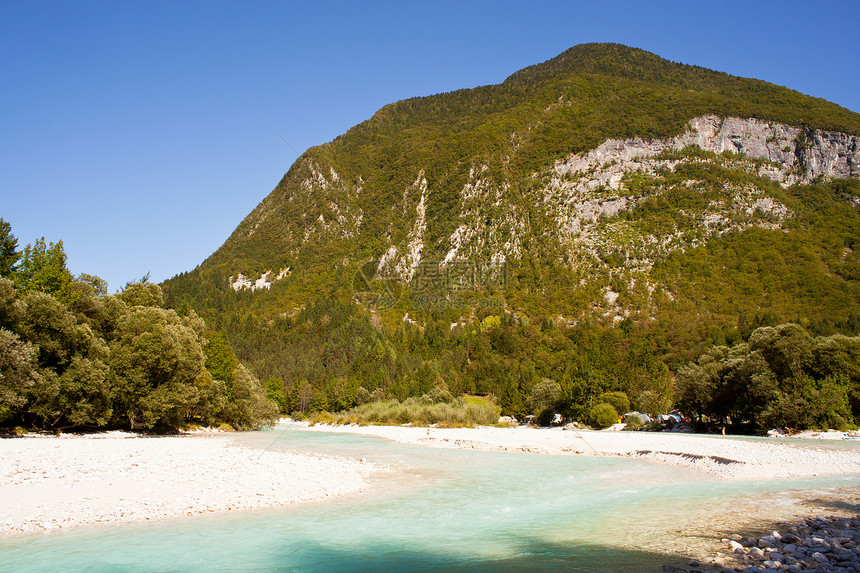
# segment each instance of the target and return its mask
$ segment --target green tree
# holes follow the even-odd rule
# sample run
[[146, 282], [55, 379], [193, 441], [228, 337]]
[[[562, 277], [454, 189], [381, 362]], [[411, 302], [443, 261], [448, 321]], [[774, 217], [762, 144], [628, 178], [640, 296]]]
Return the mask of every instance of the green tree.
[[244, 365], [240, 364], [236, 368], [233, 382], [228, 387], [228, 399], [221, 413], [221, 417], [237, 429], [244, 430], [256, 428], [263, 424], [269, 423], [277, 419], [278, 409], [275, 403], [268, 399], [261, 383]]
[[535, 415], [539, 415], [543, 412], [548, 410], [551, 411], [556, 408], [562, 396], [562, 389], [558, 383], [548, 378], [543, 378], [533, 386], [529, 394], [527, 402], [528, 407]]
[[133, 306], [118, 321], [116, 336], [110, 343], [110, 368], [112, 385], [115, 389], [115, 410], [126, 418], [129, 426], [134, 429], [161, 427], [177, 428], [196, 413], [202, 395], [211, 395], [206, 391], [214, 382], [206, 369], [203, 348], [203, 322], [193, 314], [188, 317], [180, 317], [172, 310], [143, 306]]
[[226, 336], [220, 332], [214, 332], [206, 335], [207, 342], [204, 347], [204, 353], [206, 358], [205, 363], [206, 367], [213, 379], [222, 381], [228, 384], [232, 384], [239, 362], [233, 350], [227, 341]]
[[28, 341], [38, 345], [38, 359], [42, 372], [40, 380], [29, 392], [30, 401], [27, 411], [41, 420], [41, 425], [48, 427], [92, 426], [104, 426], [110, 421], [112, 414], [110, 385], [108, 379], [108, 345], [87, 323], [79, 323], [75, 315], [52, 296], [43, 292], [29, 292], [24, 297], [26, 312], [21, 327]]
[[140, 282], [136, 282], [128, 283], [118, 297], [130, 307], [136, 306], [157, 307], [163, 307], [164, 303], [163, 293], [161, 287], [156, 284], [149, 282], [145, 276]]
[[601, 403], [594, 406], [590, 409], [588, 419], [590, 424], [597, 429], [602, 429], [610, 426], [618, 421], [619, 414], [611, 404], [605, 403]]
[[37, 348], [33, 345], [20, 339], [18, 335], [0, 327], [0, 422], [22, 411], [26, 403], [28, 390], [41, 381], [37, 363]]
[[15, 270], [16, 264], [21, 257], [18, 247], [18, 242], [16, 237], [12, 234], [11, 225], [0, 217], [0, 277], [8, 277], [12, 276]]
[[66, 266], [67, 258], [61, 241], [46, 244], [44, 237], [36, 240], [35, 244], [25, 247], [21, 260], [14, 275], [14, 283], [21, 293], [36, 291], [52, 295], [64, 305], [68, 305], [72, 302], [70, 288], [73, 278]]
[[609, 392], [601, 394], [597, 399], [598, 403], [606, 403], [612, 405], [618, 414], [622, 414], [630, 411], [630, 400], [625, 392], [616, 391], [614, 392]]
[[0, 277], [0, 328], [5, 328], [13, 331], [17, 329], [24, 315], [25, 309], [23, 302], [19, 298], [18, 293], [11, 280]]

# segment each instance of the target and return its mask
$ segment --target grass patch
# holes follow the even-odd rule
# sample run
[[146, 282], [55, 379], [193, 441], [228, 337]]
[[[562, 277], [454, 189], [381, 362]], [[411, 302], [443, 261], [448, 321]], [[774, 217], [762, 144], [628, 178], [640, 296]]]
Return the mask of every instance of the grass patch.
[[426, 395], [420, 398], [409, 398], [401, 402], [396, 399], [391, 399], [366, 403], [346, 411], [337, 413], [323, 412], [317, 414], [311, 419], [312, 423], [375, 425], [396, 425], [411, 424], [425, 426], [434, 425], [448, 427], [457, 427], [496, 424], [500, 415], [500, 408], [492, 399], [476, 397], [460, 397], [444, 402], [432, 402], [426, 399]]

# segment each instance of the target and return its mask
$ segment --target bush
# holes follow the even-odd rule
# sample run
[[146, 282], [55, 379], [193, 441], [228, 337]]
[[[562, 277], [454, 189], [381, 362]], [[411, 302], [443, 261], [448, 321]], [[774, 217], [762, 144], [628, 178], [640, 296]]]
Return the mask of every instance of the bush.
[[610, 404], [619, 415], [630, 411], [630, 401], [626, 393], [622, 392], [610, 392], [599, 395], [598, 402]]
[[322, 412], [315, 415], [313, 423], [346, 424], [352, 423], [365, 424], [403, 424], [410, 423], [424, 425], [436, 424], [446, 426], [483, 425], [491, 425], [496, 423], [500, 415], [500, 408], [495, 402], [488, 400], [482, 403], [468, 403], [461, 397], [449, 401], [431, 402], [425, 398], [409, 398], [402, 402], [395, 399], [366, 403], [345, 412], [335, 413]]
[[597, 429], [602, 429], [610, 426], [618, 420], [618, 414], [616, 410], [611, 404], [605, 403], [601, 403], [591, 408], [588, 418], [590, 424]]

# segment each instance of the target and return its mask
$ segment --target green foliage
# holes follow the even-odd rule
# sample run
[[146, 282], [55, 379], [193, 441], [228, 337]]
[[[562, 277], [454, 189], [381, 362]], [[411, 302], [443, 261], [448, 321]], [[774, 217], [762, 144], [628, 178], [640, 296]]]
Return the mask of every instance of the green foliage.
[[40, 382], [41, 378], [38, 372], [36, 360], [37, 348], [33, 345], [20, 339], [16, 334], [0, 327], [0, 423], [25, 406], [26, 402], [26, 392], [35, 385]]
[[27, 245], [23, 252], [21, 260], [13, 276], [16, 287], [23, 293], [38, 291], [51, 295], [64, 304], [69, 304], [71, 300], [70, 285], [73, 278], [66, 266], [66, 255], [64, 251], [62, 241], [46, 244], [44, 237], [36, 240], [35, 245]]
[[[266, 398], [259, 380], [240, 364], [222, 336], [213, 335], [208, 357], [204, 357], [205, 323], [191, 310], [183, 316], [162, 307], [161, 287], [148, 282], [134, 283], [117, 296], [108, 296], [105, 281], [85, 273], [74, 281], [65, 269], [61, 243], [47, 247], [40, 241], [35, 248], [29, 248], [15, 278], [27, 287], [18, 289], [7, 278], [0, 278], [0, 423], [53, 429], [111, 427], [170, 430], [192, 421], [207, 423], [226, 421], [238, 428], [252, 428], [273, 420], [278, 409]], [[214, 381], [206, 367], [207, 358], [222, 380]], [[60, 283], [45, 279], [66, 274]]]
[[776, 427], [805, 428], [843, 428], [860, 414], [860, 403], [855, 398], [860, 387], [860, 337], [847, 337], [839, 335], [814, 337], [797, 324], [784, 324], [773, 327], [763, 327], [751, 332], [748, 342], [738, 343], [731, 347], [712, 347], [695, 362], [680, 368], [676, 379], [679, 403], [700, 418], [730, 419], [735, 423], [752, 425], [760, 429]]
[[548, 378], [544, 378], [537, 383], [531, 390], [527, 402], [529, 408], [533, 414], [537, 415], [546, 410], [554, 410], [557, 406], [562, 396], [562, 390], [558, 383]]
[[15, 329], [23, 318], [25, 308], [23, 302], [19, 300], [18, 292], [15, 288], [12, 282], [8, 279], [0, 277], [0, 328]]
[[464, 426], [487, 425], [496, 424], [500, 415], [500, 408], [492, 401], [485, 401], [481, 403], [468, 403], [464, 397], [439, 400], [433, 396], [425, 395], [419, 398], [409, 398], [402, 402], [395, 399], [368, 402], [349, 410], [336, 414], [321, 415], [313, 418], [314, 421], [325, 423], [344, 424], [352, 423], [367, 424], [395, 425], [411, 423], [423, 425]]
[[610, 404], [618, 413], [625, 413], [630, 411], [630, 400], [625, 392], [616, 391], [614, 392], [609, 392], [602, 394], [597, 398], [597, 402]]
[[814, 428], [846, 430], [853, 418], [848, 398], [849, 387], [841, 380], [837, 381], [829, 377], [822, 380], [814, 380], [806, 375], [795, 381], [794, 386], [779, 394], [769, 403], [761, 414], [762, 427], [783, 427], [795, 429]]
[[237, 429], [252, 429], [257, 428], [262, 424], [271, 422], [277, 417], [278, 409], [275, 403], [267, 397], [261, 382], [243, 365], [239, 364], [236, 369], [233, 381], [228, 386], [228, 398], [220, 413], [220, 418], [225, 420]]
[[110, 362], [113, 384], [117, 391], [117, 403], [128, 418], [131, 429], [152, 428], [158, 425], [175, 427], [191, 415], [198, 404], [200, 390], [212, 384], [211, 376], [204, 366], [202, 322], [180, 317], [173, 311], [154, 307], [134, 306], [118, 321], [116, 338], [111, 343]]
[[205, 361], [206, 368], [214, 379], [229, 383], [233, 382], [239, 363], [224, 334], [220, 332], [206, 334], [207, 342], [204, 347]]
[[285, 385], [282, 379], [275, 377], [270, 377], [263, 384], [265, 391], [266, 398], [274, 403], [277, 407], [279, 412], [284, 413], [289, 413], [291, 409], [290, 399], [285, 390]]
[[121, 293], [117, 297], [131, 307], [136, 306], [159, 307], [163, 307], [164, 303], [162, 289], [158, 285], [144, 280], [145, 281], [129, 283]]
[[619, 415], [615, 408], [610, 403], [601, 403], [592, 407], [589, 412], [588, 419], [589, 423], [596, 429], [602, 429], [617, 423]]
[[11, 225], [0, 216], [0, 277], [5, 278], [11, 277], [21, 256], [18, 250], [18, 245], [17, 238], [12, 234]]
[[[621, 183], [629, 205], [616, 216], [602, 218], [570, 249], [549, 238], [559, 231], [544, 209], [547, 168], [568, 154], [586, 151], [610, 138], [663, 138], [683, 133], [689, 119], [706, 114], [762, 119], [802, 127], [806, 135], [822, 129], [860, 135], [860, 114], [768, 83], [666, 61], [646, 52], [612, 44], [588, 44], [515, 74], [502, 84], [395, 102], [328, 144], [309, 149], [216, 253], [195, 270], [164, 283], [164, 304], [185, 317], [193, 307], [226, 341], [284, 412], [342, 411], [384, 399], [428, 396], [441, 380], [453, 396], [492, 393], [504, 413], [518, 416], [551, 407], [568, 417], [586, 421], [592, 406], [608, 399], [622, 413], [632, 407], [654, 414], [667, 412], [677, 399], [696, 418], [725, 416], [754, 421], [789, 393], [784, 380], [808, 375], [818, 383], [843, 372], [852, 413], [860, 410], [853, 344], [831, 337], [860, 335], [860, 216], [856, 210], [860, 181], [831, 181], [785, 188], [758, 174], [767, 163], [691, 148], [664, 153], [675, 168], [627, 175]], [[356, 304], [353, 278], [388, 249], [387, 237], [399, 245], [413, 226], [417, 198], [413, 185], [422, 171], [428, 182], [423, 259], [443, 259], [464, 210], [476, 210], [495, 234], [522, 244], [519, 255], [508, 253], [505, 285], [473, 293], [444, 293], [423, 303], [413, 286], [378, 280], [394, 308]], [[235, 292], [229, 285], [239, 272], [256, 277], [290, 267], [290, 272], [266, 290]], [[499, 192], [501, 206], [463, 197], [473, 169], [484, 169], [481, 181]], [[785, 220], [749, 207], [761, 196], [786, 206]], [[616, 324], [606, 304], [607, 288], [616, 293], [625, 318]], [[518, 235], [498, 222], [516, 211], [529, 229]], [[791, 329], [778, 333], [753, 331], [793, 321], [803, 325], [808, 337]], [[110, 324], [106, 305], [90, 312], [89, 324]], [[559, 392], [546, 399], [542, 379], [556, 380]], [[626, 404], [603, 396], [620, 392], [630, 398]], [[472, 253], [475, 261], [495, 255], [489, 251]], [[803, 396], [828, 391], [812, 384]], [[341, 223], [360, 213], [361, 225]], [[481, 308], [488, 300], [499, 300], [498, 306]]]

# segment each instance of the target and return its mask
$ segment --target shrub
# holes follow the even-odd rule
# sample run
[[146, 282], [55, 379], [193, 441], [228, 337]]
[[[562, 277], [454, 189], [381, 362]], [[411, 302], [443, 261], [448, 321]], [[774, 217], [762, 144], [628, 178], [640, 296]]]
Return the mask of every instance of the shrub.
[[462, 397], [449, 401], [431, 402], [425, 396], [419, 399], [412, 397], [400, 402], [395, 399], [366, 403], [345, 412], [333, 413], [324, 412], [316, 414], [312, 421], [316, 423], [345, 424], [353, 423], [364, 424], [402, 424], [411, 423], [425, 425], [436, 424], [446, 426], [481, 425], [495, 424], [499, 418], [501, 410], [494, 401], [488, 400], [478, 403], [469, 403]]
[[590, 409], [588, 418], [591, 425], [597, 429], [602, 429], [610, 426], [616, 422], [618, 418], [618, 414], [616, 410], [611, 404], [605, 403], [600, 403]]
[[630, 401], [626, 393], [622, 392], [610, 392], [599, 395], [598, 399], [598, 403], [606, 403], [612, 405], [616, 412], [619, 414], [625, 413], [630, 411]]

